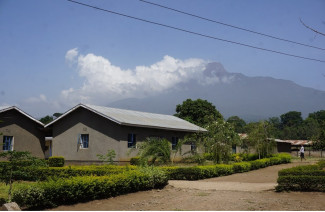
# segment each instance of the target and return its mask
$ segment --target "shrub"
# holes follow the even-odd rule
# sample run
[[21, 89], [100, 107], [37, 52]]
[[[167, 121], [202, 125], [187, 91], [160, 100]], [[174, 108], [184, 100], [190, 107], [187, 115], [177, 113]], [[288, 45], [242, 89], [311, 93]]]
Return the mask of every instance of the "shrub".
[[64, 157], [60, 156], [51, 156], [53, 157], [49, 157], [48, 162], [50, 167], [63, 167], [65, 162]]
[[323, 161], [319, 161], [316, 165], [311, 165], [299, 166], [291, 168], [280, 170], [278, 174], [279, 175], [278, 180], [278, 185], [276, 188], [277, 191], [284, 191], [282, 190], [291, 191], [320, 191], [325, 192], [325, 170], [323, 170]]
[[304, 191], [320, 191], [325, 192], [325, 175], [321, 176], [311, 176], [301, 175], [297, 176], [293, 175], [289, 175], [287, 176], [279, 176], [278, 181], [277, 179], [278, 185], [277, 187], [276, 185], [276, 191]]
[[233, 173], [232, 165], [227, 165], [222, 164], [218, 165], [201, 166], [189, 167], [161, 167], [162, 170], [166, 172], [167, 175], [170, 180], [196, 180], [214, 177], [224, 176], [225, 175], [229, 175]]
[[140, 165], [140, 157], [132, 157], [130, 160], [130, 164], [133, 165]]
[[251, 165], [251, 170], [253, 170], [263, 168], [268, 166], [271, 165], [270, 160], [269, 158], [263, 158], [265, 159], [260, 159], [252, 161], [249, 161], [249, 162]]
[[321, 168], [319, 169], [324, 169], [325, 167], [325, 160], [321, 160], [316, 164]]
[[238, 173], [250, 171], [251, 169], [251, 163], [247, 162], [239, 162], [241, 163], [236, 163], [232, 164], [234, 173]]
[[40, 182], [36, 184], [25, 187], [15, 191], [12, 199], [21, 206], [25, 207], [28, 209], [41, 209], [53, 207], [64, 204], [70, 204], [105, 198], [138, 191], [164, 187], [168, 182], [166, 175], [157, 169], [151, 168], [145, 168], [131, 171], [115, 175], [107, 176], [89, 176], [75, 177], [68, 179], [53, 180], [45, 182]]

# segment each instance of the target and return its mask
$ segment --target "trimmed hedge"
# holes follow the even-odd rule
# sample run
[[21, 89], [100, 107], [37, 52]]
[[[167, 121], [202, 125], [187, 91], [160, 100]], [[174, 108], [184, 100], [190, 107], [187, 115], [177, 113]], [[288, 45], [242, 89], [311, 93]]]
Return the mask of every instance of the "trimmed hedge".
[[232, 174], [234, 173], [232, 167], [232, 165], [226, 165], [221, 164], [221, 165], [200, 166], [190, 167], [161, 167], [160, 169], [164, 171], [167, 175], [170, 180], [196, 180], [215, 177], [223, 176]]
[[311, 165], [299, 166], [291, 168], [280, 170], [278, 174], [279, 176], [277, 181], [279, 186], [276, 186], [276, 191], [318, 191], [325, 192], [325, 171], [323, 167], [324, 165], [324, 161], [320, 161], [315, 165]]
[[120, 174], [108, 176], [89, 176], [75, 177], [68, 179], [53, 180], [45, 182], [41, 182], [16, 190], [13, 195], [13, 200], [21, 206], [28, 209], [41, 209], [55, 207], [64, 204], [70, 204], [98, 199], [107, 198], [128, 193], [156, 188], [162, 188], [169, 183], [165, 174], [161, 170], [150, 168], [146, 168], [144, 169], [134, 170]]
[[276, 191], [318, 191], [325, 192], [325, 175], [320, 176], [300, 175], [295, 175], [297, 176], [291, 175], [287, 175], [289, 176], [280, 176], [277, 181], [278, 182], [278, 186], [276, 186]]
[[229, 165], [220, 164], [216, 165], [205, 166], [183, 167], [161, 167], [162, 170], [166, 172], [167, 175], [170, 180], [196, 180], [214, 177], [229, 175], [235, 173], [247, 172], [248, 171], [266, 167], [271, 165], [275, 165], [284, 163], [288, 163], [292, 160], [290, 154], [282, 154], [284, 153], [275, 155], [276, 157], [261, 159], [253, 161], [236, 163]]
[[102, 176], [116, 174], [121, 173], [132, 170], [134, 170], [138, 167], [134, 166], [128, 166], [106, 165], [94, 166], [96, 165], [92, 166], [80, 166], [58, 167], [41, 168], [33, 169], [25, 169], [24, 173], [26, 174], [20, 178], [24, 180], [35, 181], [39, 180], [43, 181], [48, 179], [51, 178], [67, 178], [79, 176], [91, 176], [89, 175]]
[[64, 167], [64, 165], [65, 161], [63, 156], [51, 156], [53, 157], [49, 157], [48, 162], [49, 166], [52, 167]]

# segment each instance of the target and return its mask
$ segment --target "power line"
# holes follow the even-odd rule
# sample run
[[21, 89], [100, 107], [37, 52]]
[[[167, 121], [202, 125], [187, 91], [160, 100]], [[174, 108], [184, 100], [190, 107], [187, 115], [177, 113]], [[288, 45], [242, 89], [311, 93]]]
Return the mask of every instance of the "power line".
[[301, 56], [291, 54], [274, 50], [262, 48], [242, 43], [238, 42], [215, 37], [213, 36], [203, 34], [195, 32], [180, 28], [167, 25], [136, 17], [120, 13], [105, 9], [94, 6], [76, 1], [72, 0], [66, 0], [83, 6], [84, 6], [103, 11], [117, 15], [129, 18], [148, 23], [168, 28], [196, 35], [207, 38], [221, 41], [230, 43], [247, 47], [260, 50], [279, 54], [293, 57], [303, 59], [320, 62], [325, 63], [325, 61], [323, 60]]
[[218, 21], [210, 19], [200, 16], [186, 12], [172, 8], [158, 4], [144, 0], [139, 0], [139, 1], [166, 9], [170, 10], [183, 14], [200, 19], [211, 22], [215, 23], [229, 27], [244, 31], [256, 34], [274, 39], [299, 45], [316, 49], [321, 50], [325, 50], [324, 48], [314, 46], [298, 42], [282, 38], [255, 31], [232, 25]]

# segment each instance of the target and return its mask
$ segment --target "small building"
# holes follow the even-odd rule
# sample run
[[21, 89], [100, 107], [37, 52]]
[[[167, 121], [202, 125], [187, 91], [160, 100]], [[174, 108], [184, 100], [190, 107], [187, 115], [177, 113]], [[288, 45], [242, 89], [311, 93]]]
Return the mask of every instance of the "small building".
[[44, 158], [44, 152], [45, 148], [44, 141], [45, 134], [44, 129], [44, 125], [39, 121], [15, 106], [9, 107], [0, 107], [0, 152], [16, 150], [17, 151], [29, 151], [35, 156], [39, 158]]
[[[154, 137], [165, 138], [170, 141], [173, 148], [179, 139], [183, 138], [187, 134], [197, 132], [205, 132], [206, 130], [193, 124], [174, 116], [119, 109], [91, 105], [79, 104], [45, 126], [46, 129], [52, 132], [52, 137], [47, 137], [47, 141], [46, 145], [51, 152], [47, 152], [46, 155], [59, 156], [63, 156], [67, 161], [74, 162], [93, 162], [98, 161], [97, 154], [105, 155], [108, 150], [114, 150], [116, 154], [115, 160], [122, 162], [128, 161], [138, 153], [137, 148], [139, 143], [149, 137]], [[183, 152], [191, 150], [191, 145], [189, 144], [182, 147]]]

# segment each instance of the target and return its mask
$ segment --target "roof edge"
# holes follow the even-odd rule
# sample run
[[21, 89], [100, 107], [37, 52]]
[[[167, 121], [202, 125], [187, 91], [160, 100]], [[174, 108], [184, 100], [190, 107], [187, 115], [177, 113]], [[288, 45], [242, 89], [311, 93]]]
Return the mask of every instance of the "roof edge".
[[51, 125], [58, 121], [72, 112], [76, 110], [81, 107], [82, 108], [86, 109], [97, 114], [114, 122], [118, 124], [122, 124], [120, 122], [114, 119], [99, 112], [81, 103], [79, 104], [67, 111], [59, 117], [51, 122], [44, 126], [46, 128]]
[[0, 109], [0, 113], [8, 111], [13, 109], [17, 111], [30, 119], [44, 127], [45, 125], [41, 122], [32, 116], [25, 112], [19, 108], [15, 106], [9, 106], [9, 107], [2, 109]]

